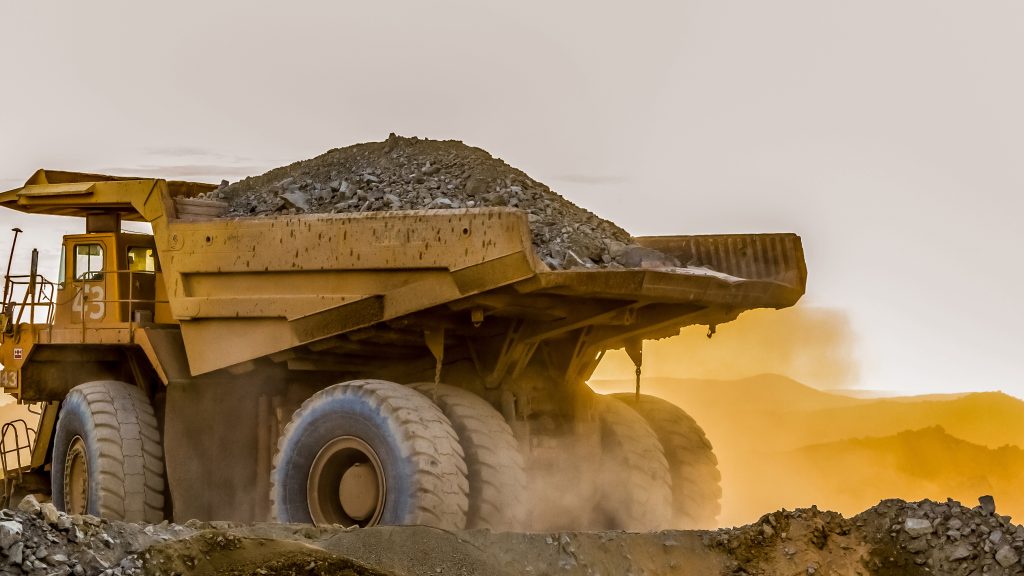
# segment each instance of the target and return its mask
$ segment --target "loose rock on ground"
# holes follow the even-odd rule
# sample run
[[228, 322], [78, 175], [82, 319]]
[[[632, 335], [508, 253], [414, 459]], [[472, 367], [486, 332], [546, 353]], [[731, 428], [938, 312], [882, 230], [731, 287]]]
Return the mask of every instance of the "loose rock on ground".
[[380, 527], [364, 529], [271, 524], [243, 525], [219, 522], [147, 525], [108, 521], [91, 516], [67, 515], [29, 496], [14, 510], [0, 510], [0, 574], [108, 575], [113, 576], [188, 574], [346, 574], [364, 576], [404, 576], [417, 574], [476, 575], [562, 574], [566, 575], [665, 574], [829, 575], [833, 574], [997, 576], [1023, 574], [1024, 528], [996, 512], [994, 501], [986, 500], [972, 508], [951, 500], [944, 502], [887, 500], [851, 518], [813, 508], [769, 513], [752, 525], [714, 531], [668, 531], [638, 534], [618, 532], [494, 533], [484, 530], [451, 532], [424, 527]]

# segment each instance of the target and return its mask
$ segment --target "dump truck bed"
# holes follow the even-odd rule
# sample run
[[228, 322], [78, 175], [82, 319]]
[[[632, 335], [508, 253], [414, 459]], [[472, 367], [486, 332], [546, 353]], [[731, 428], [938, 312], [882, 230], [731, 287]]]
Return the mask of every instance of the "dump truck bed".
[[[687, 265], [678, 268], [551, 270], [535, 257], [525, 213], [509, 208], [474, 209], [217, 219], [169, 223], [160, 251], [174, 314], [180, 321], [193, 372], [201, 373], [376, 325], [429, 328], [430, 323], [453, 324], [474, 310], [483, 317], [517, 318], [530, 323], [603, 327], [620, 336], [607, 338], [606, 346], [620, 347], [626, 339], [674, 333], [685, 323], [716, 324], [730, 320], [745, 309], [790, 307], [802, 295], [806, 276], [799, 237], [791, 234], [651, 238], [638, 240], [672, 255]], [[219, 342], [238, 342], [232, 350], [215, 344]]]
[[717, 324], [731, 320], [745, 309], [791, 307], [803, 294], [806, 276], [800, 237], [790, 234], [649, 237], [636, 239], [639, 244], [674, 256], [683, 265], [673, 268], [551, 270], [536, 257], [525, 212], [510, 208], [492, 208], [234, 218], [217, 217], [227, 206], [193, 197], [211, 187], [197, 184], [40, 171], [23, 187], [0, 195], [0, 205], [28, 212], [84, 216], [101, 210], [152, 223], [171, 310], [180, 330], [193, 376], [290, 350], [337, 347], [339, 336], [369, 329], [395, 334], [410, 329], [423, 331], [464, 323], [485, 324], [489, 318], [513, 319], [539, 339], [578, 329], [593, 329], [590, 345], [602, 349], [622, 346], [629, 340], [671, 335], [687, 324]]

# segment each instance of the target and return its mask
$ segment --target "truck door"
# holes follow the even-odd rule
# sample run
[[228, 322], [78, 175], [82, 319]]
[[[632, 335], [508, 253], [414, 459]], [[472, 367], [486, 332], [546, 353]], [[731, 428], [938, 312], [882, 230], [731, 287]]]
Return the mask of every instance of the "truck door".
[[[110, 247], [110, 238], [91, 237], [74, 240], [71, 244], [71, 260], [72, 270], [70, 291], [73, 295], [70, 318], [71, 323], [80, 323], [93, 324], [102, 323], [107, 319], [109, 286], [113, 281], [112, 271], [107, 258]], [[67, 289], [65, 289], [65, 294], [71, 295]]]

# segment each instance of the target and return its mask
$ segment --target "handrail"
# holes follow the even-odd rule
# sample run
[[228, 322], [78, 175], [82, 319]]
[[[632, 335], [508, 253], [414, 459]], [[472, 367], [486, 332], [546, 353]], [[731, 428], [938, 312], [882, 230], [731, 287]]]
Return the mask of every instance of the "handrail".
[[[22, 457], [22, 452], [26, 450], [30, 453], [36, 438], [36, 431], [23, 419], [19, 418], [6, 423], [0, 429], [0, 466], [3, 476], [3, 492], [0, 503], [5, 507], [9, 507], [16, 487], [21, 480], [22, 472], [25, 467]], [[8, 436], [12, 430], [14, 445], [11, 449], [7, 447]], [[10, 467], [8, 457], [13, 453], [16, 467]], [[22, 440], [22, 434], [24, 434], [24, 444]]]
[[[18, 468], [22, 468], [22, 463], [21, 450], [31, 448], [31, 444], [35, 436], [35, 430], [28, 426], [27, 422], [23, 419], [19, 418], [6, 423], [0, 429], [0, 464], [5, 474], [9, 469], [7, 456], [10, 454], [15, 454]], [[14, 430], [14, 438], [15, 446], [12, 448], [6, 448], [8, 433], [10, 430]], [[24, 430], [26, 443], [22, 444], [20, 430]]]
[[[4, 310], [8, 316], [8, 320], [20, 324], [27, 308], [29, 312], [29, 321], [35, 324], [36, 308], [44, 308], [46, 312], [45, 320], [47, 324], [52, 323], [55, 304], [54, 300], [55, 284], [40, 274], [30, 275], [10, 275], [6, 277], [4, 294], [7, 294], [8, 301], [4, 302]], [[16, 302], [16, 294], [20, 290], [22, 294], [21, 300]], [[17, 308], [17, 313], [15, 316], [15, 308]]]
[[[55, 291], [64, 289], [68, 284], [77, 285], [72, 298], [78, 297], [84, 285], [91, 282], [102, 282], [109, 275], [127, 275], [128, 287], [128, 298], [107, 298], [89, 301], [107, 304], [128, 304], [127, 320], [131, 321], [137, 304], [167, 304], [170, 300], [146, 299], [135, 298], [134, 289], [134, 280], [136, 276], [150, 276], [155, 278], [158, 272], [145, 270], [109, 270], [88, 273], [98, 279], [78, 279], [59, 285], [40, 275], [11, 275], [6, 277], [5, 286], [9, 301], [4, 304], [4, 310], [7, 314], [8, 322], [21, 324], [27, 309], [30, 323], [35, 323], [37, 307], [46, 310], [45, 323], [52, 326], [56, 307], [67, 302], [56, 302]], [[14, 293], [23, 293], [19, 300]], [[30, 293], [29, 287], [39, 287]]]

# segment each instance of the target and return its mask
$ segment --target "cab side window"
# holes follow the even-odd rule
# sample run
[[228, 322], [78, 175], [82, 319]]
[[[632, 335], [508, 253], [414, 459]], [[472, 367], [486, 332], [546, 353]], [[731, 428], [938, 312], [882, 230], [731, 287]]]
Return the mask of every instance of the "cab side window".
[[127, 255], [128, 268], [130, 271], [153, 272], [157, 271], [157, 264], [153, 248], [141, 247], [129, 247]]
[[75, 281], [96, 281], [103, 280], [104, 260], [104, 251], [102, 245], [98, 244], [80, 244], [75, 246], [75, 260], [74, 277]]

